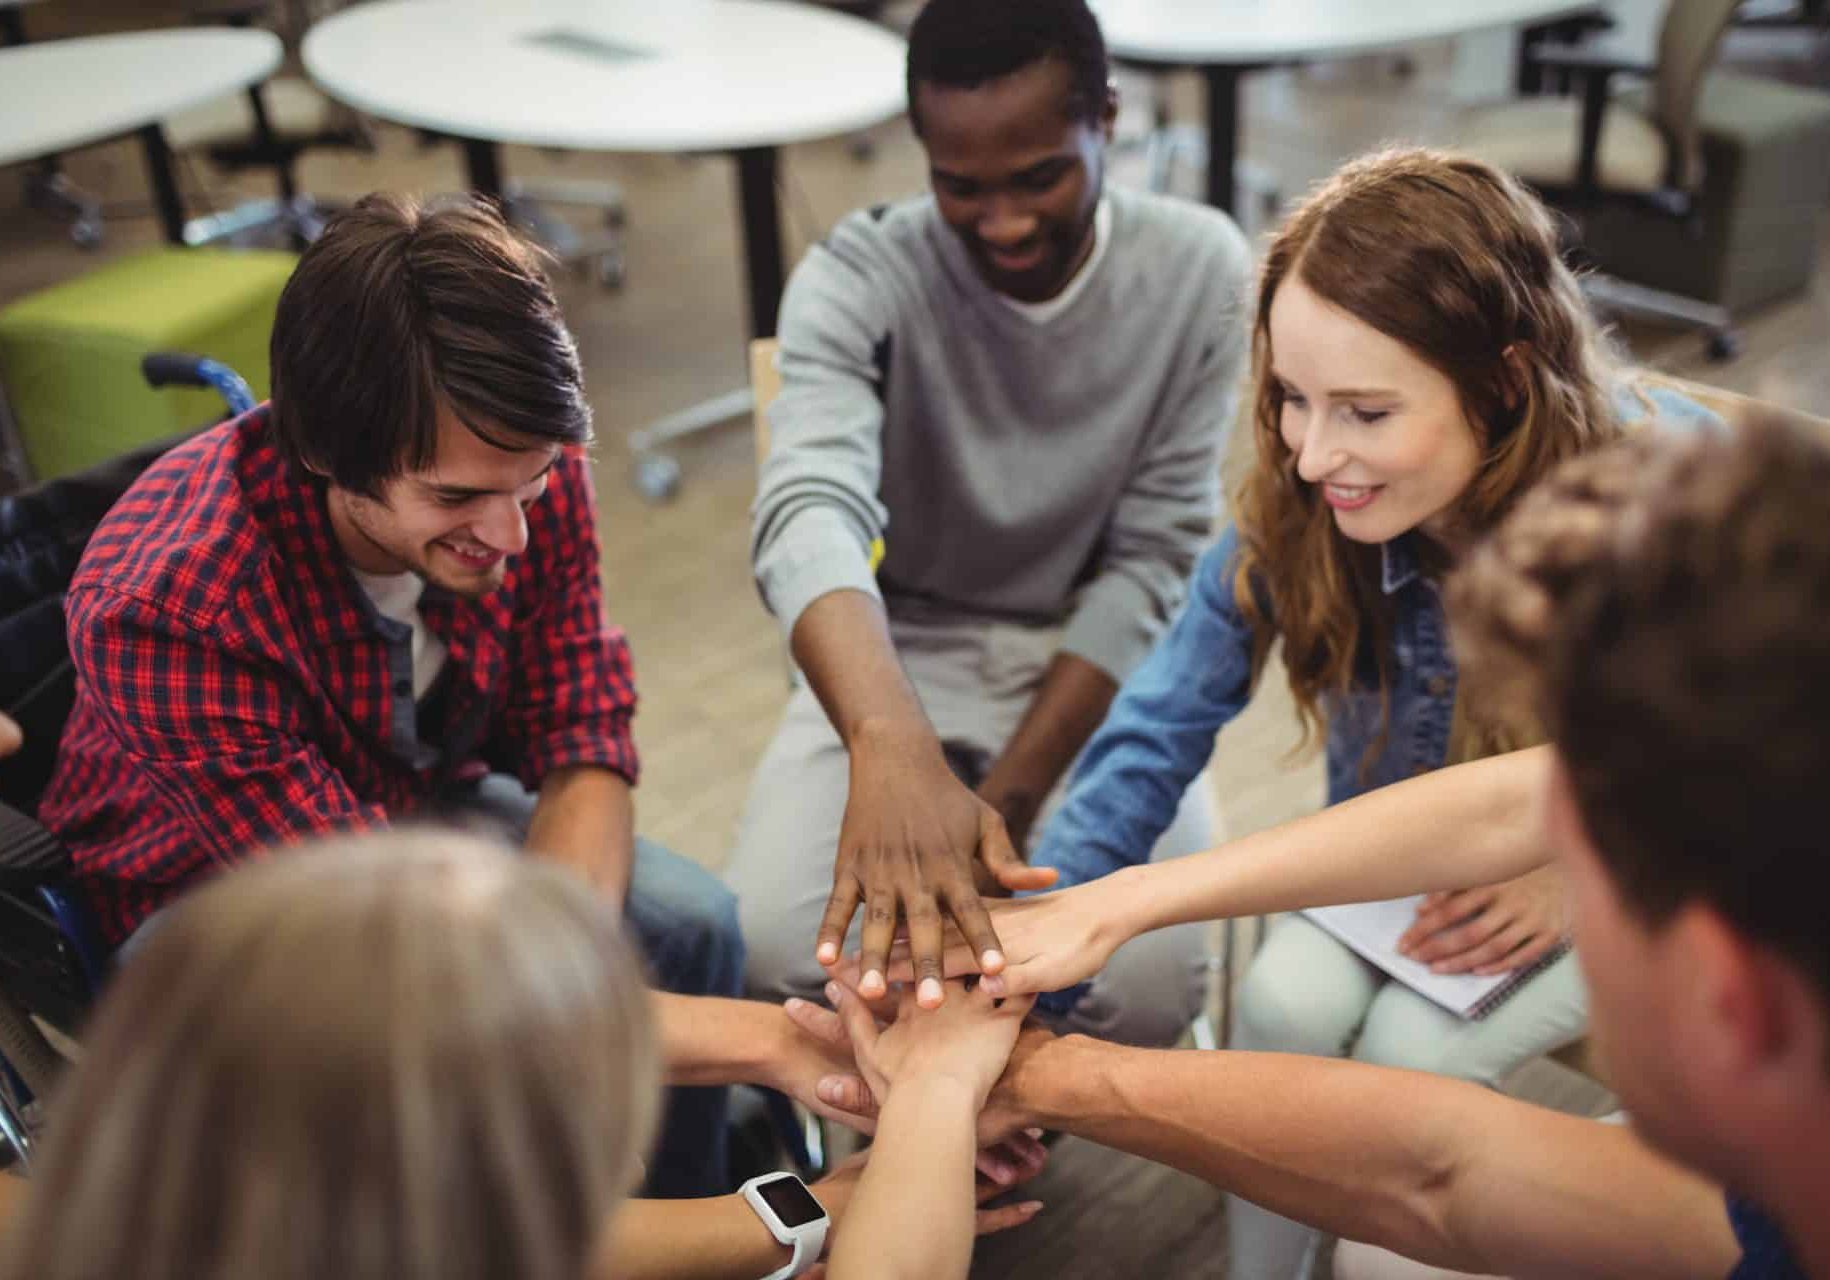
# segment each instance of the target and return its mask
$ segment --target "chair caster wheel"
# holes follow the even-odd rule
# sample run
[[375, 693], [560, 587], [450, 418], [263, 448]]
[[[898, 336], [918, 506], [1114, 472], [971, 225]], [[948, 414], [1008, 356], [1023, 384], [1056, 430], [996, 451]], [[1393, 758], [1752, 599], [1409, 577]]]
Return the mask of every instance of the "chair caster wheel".
[[637, 458], [635, 470], [635, 482], [638, 492], [649, 502], [658, 504], [669, 501], [677, 495], [681, 482], [681, 470], [677, 461], [668, 455], [649, 454]]
[[627, 271], [626, 262], [620, 254], [605, 254], [598, 257], [596, 265], [596, 274], [599, 285], [606, 290], [619, 290], [625, 285]]
[[1742, 339], [1736, 330], [1724, 328], [1710, 331], [1707, 339], [1706, 350], [1707, 357], [1713, 362], [1722, 363], [1733, 360], [1742, 353]]
[[94, 250], [101, 246], [104, 236], [104, 227], [99, 219], [85, 217], [77, 220], [72, 226], [70, 232], [72, 241], [79, 247], [85, 250]]

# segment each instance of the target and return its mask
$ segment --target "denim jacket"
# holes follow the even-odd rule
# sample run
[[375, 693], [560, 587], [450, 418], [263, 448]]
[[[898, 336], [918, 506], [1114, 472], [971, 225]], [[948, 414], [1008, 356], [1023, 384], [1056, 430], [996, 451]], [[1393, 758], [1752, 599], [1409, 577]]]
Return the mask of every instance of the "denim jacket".
[[[1155, 842], [1173, 819], [1182, 794], [1204, 769], [1214, 750], [1216, 734], [1241, 711], [1251, 694], [1252, 629], [1232, 597], [1238, 533], [1231, 525], [1198, 562], [1183, 610], [1147, 658], [1129, 677], [1075, 767], [1066, 800], [1046, 829], [1031, 864], [1060, 870], [1058, 888], [1079, 884], [1148, 860]], [[1412, 533], [1382, 545], [1382, 590], [1394, 603], [1392, 684], [1389, 693], [1389, 727], [1381, 743], [1382, 699], [1376, 687], [1355, 688], [1324, 701], [1328, 804], [1443, 766], [1448, 752], [1458, 677], [1437, 582], [1421, 570]], [[1720, 419], [1692, 400], [1662, 388], [1645, 389], [1661, 428], [1681, 431], [1726, 430]], [[1614, 395], [1616, 412], [1629, 424], [1648, 418], [1640, 397], [1623, 388]]]

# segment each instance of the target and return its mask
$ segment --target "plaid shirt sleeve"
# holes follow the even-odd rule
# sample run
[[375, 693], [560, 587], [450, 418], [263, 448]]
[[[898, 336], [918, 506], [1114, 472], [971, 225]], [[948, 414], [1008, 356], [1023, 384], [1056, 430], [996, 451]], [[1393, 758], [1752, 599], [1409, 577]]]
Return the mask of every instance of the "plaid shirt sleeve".
[[72, 594], [68, 606], [72, 652], [103, 727], [118, 744], [127, 766], [136, 769], [182, 824], [182, 836], [220, 865], [233, 864], [254, 850], [334, 829], [386, 826], [387, 816], [379, 806], [363, 804], [304, 734], [298, 704], [287, 682], [254, 647], [223, 639], [220, 628], [199, 628], [143, 602], [101, 588]]
[[554, 768], [595, 764], [612, 770], [634, 785], [640, 768], [631, 730], [636, 700], [632, 660], [624, 632], [608, 624], [603, 606], [593, 490], [588, 465], [581, 454], [569, 450], [554, 470], [546, 496], [529, 510], [530, 543], [545, 548], [538, 574], [539, 590], [530, 608], [515, 618], [511, 685], [503, 732], [523, 785], [534, 791]]

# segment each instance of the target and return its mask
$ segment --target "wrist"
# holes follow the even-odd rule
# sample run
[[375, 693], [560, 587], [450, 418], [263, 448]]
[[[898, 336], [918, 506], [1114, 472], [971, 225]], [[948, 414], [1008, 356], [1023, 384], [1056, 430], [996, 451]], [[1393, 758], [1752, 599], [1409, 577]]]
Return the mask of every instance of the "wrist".
[[855, 720], [844, 735], [847, 748], [854, 765], [871, 763], [880, 760], [906, 761], [931, 756], [944, 764], [938, 737], [923, 715], [918, 712], [911, 715], [895, 714], [870, 714]]
[[1064, 1036], [1042, 1035], [1027, 1043], [1020, 1040], [1006, 1070], [992, 1091], [987, 1103], [1012, 1121], [1012, 1128], [1043, 1128], [1072, 1132], [1073, 1118], [1079, 1109], [1076, 1097], [1086, 1083], [1077, 1077], [1090, 1069], [1105, 1045], [1091, 1037], [1076, 1034]]
[[1161, 917], [1161, 895], [1155, 891], [1158, 877], [1153, 874], [1154, 863], [1123, 867], [1098, 880], [1101, 909], [1097, 916], [1099, 928], [1107, 934], [1114, 948], [1135, 937], [1173, 923]]
[[891, 1085], [885, 1107], [885, 1115], [893, 1104], [901, 1103], [896, 1109], [902, 1114], [920, 1113], [926, 1116], [964, 1115], [975, 1117], [983, 1107], [997, 1078], [983, 1079], [969, 1069], [946, 1065], [924, 1066], [916, 1062], [905, 1065], [902, 1082]]

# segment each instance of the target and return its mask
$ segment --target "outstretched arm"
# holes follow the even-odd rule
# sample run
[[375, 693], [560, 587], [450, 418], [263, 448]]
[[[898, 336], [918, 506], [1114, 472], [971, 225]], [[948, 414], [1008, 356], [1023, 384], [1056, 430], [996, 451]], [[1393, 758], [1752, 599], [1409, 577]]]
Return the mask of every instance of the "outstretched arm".
[[[1012, 995], [1063, 989], [1097, 974], [1120, 944], [1142, 933], [1187, 921], [1266, 914], [1345, 902], [1384, 900], [1424, 891], [1466, 888], [1511, 879], [1550, 861], [1536, 808], [1550, 761], [1548, 748], [1533, 748], [1436, 771], [1377, 790], [1296, 820], [1188, 857], [1122, 869], [1087, 884], [1017, 901], [987, 903], [1005, 949], [1006, 970], [988, 985]], [[949, 975], [973, 971], [972, 952], [954, 939], [945, 963]], [[910, 969], [905, 963], [891, 965], [891, 979], [905, 979]]]
[[1548, 1112], [1453, 1079], [1295, 1055], [1135, 1050], [1078, 1037], [1056, 1039], [1034, 1029], [1026, 1032], [990, 1105], [1007, 1123], [1044, 1125], [1181, 1168], [1286, 1216], [1440, 1266], [1512, 1277], [1633, 1277], [1720, 1280], [1739, 1257], [1720, 1190], [1655, 1153], [1628, 1129]]

